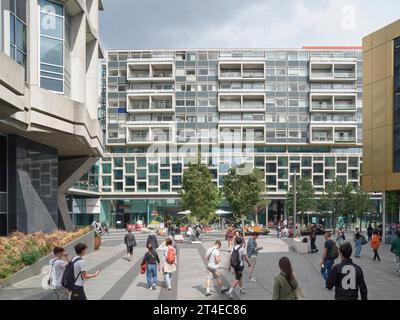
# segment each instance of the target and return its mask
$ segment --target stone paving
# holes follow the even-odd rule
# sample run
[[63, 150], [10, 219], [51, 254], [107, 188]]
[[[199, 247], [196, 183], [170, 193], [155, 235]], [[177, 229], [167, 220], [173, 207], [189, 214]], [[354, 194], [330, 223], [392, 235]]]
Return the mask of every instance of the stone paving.
[[[201, 244], [178, 244], [178, 269], [173, 278], [171, 291], [167, 291], [163, 284], [162, 276], [159, 272], [159, 285], [156, 291], [146, 289], [146, 282], [145, 275], [141, 275], [139, 271], [141, 261], [145, 251], [146, 234], [136, 233], [138, 245], [135, 249], [132, 261], [128, 262], [125, 255], [125, 247], [122, 240], [124, 231], [114, 231], [111, 235], [103, 239], [103, 244], [101, 249], [85, 257], [90, 273], [100, 268], [102, 272], [98, 278], [87, 281], [85, 289], [89, 300], [111, 300], [159, 299], [172, 300], [179, 299], [214, 300], [227, 299], [227, 296], [219, 293], [216, 287], [212, 289], [213, 295], [209, 297], [205, 297], [205, 270], [206, 262], [203, 258], [207, 249], [211, 246], [216, 239], [223, 240], [223, 234], [219, 232], [210, 233], [205, 235]], [[259, 255], [255, 271], [256, 282], [248, 282], [247, 268], [244, 273], [244, 285], [248, 293], [242, 296], [235, 292], [234, 299], [246, 300], [247, 299], [270, 300], [272, 296], [273, 279], [278, 272], [278, 260], [284, 255], [290, 258], [296, 275], [307, 299], [318, 300], [333, 300], [333, 292], [325, 289], [319, 266], [323, 244], [323, 237], [318, 235], [317, 244], [320, 252], [312, 254], [303, 254], [293, 251], [289, 246], [289, 240], [277, 239], [273, 235], [260, 237], [257, 244], [264, 248]], [[380, 250], [382, 263], [372, 261], [372, 250], [366, 245], [363, 249], [361, 258], [355, 260], [363, 269], [369, 292], [369, 299], [400, 299], [400, 277], [394, 273], [393, 255], [389, 252], [389, 245], [383, 245]], [[55, 299], [51, 291], [43, 290], [41, 286], [42, 276], [38, 275], [7, 288], [0, 289], [0, 299]], [[228, 272], [229, 256], [225, 240], [223, 242], [222, 251], [222, 275], [223, 281], [227, 286], [233, 279], [233, 274]]]

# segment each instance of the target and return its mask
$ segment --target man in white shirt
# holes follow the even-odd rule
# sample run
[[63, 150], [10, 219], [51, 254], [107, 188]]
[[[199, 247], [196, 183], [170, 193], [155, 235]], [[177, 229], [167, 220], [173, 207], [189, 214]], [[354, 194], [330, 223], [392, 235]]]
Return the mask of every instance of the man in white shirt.
[[214, 278], [221, 289], [222, 292], [224, 290], [223, 285], [221, 279], [220, 273], [218, 269], [219, 267], [219, 263], [222, 261], [219, 250], [221, 246], [221, 242], [219, 240], [215, 240], [215, 245], [207, 250], [205, 258], [207, 262], [207, 274], [206, 287], [206, 291], [205, 295], [208, 296], [212, 295], [211, 294], [210, 289], [211, 282]]
[[49, 283], [58, 301], [59, 300], [69, 300], [70, 296], [69, 292], [66, 288], [62, 287], [61, 282], [65, 267], [68, 262], [68, 253], [61, 247], [55, 247], [53, 250], [55, 257], [50, 260], [49, 264], [51, 267], [50, 272]]

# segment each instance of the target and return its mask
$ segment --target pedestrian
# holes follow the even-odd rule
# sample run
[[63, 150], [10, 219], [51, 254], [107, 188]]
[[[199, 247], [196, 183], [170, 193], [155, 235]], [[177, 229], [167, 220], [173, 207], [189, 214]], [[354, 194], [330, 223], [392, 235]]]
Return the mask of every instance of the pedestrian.
[[210, 288], [212, 280], [215, 279], [217, 283], [221, 290], [221, 292], [226, 289], [223, 285], [219, 269], [219, 265], [222, 259], [219, 250], [221, 246], [221, 242], [218, 240], [216, 240], [214, 246], [210, 248], [207, 250], [205, 258], [207, 262], [207, 269], [206, 290], [205, 295], [210, 297], [211, 293]]
[[233, 268], [235, 276], [235, 278], [231, 284], [230, 288], [225, 291], [229, 298], [233, 299], [233, 290], [239, 285], [240, 290], [240, 294], [245, 294], [246, 292], [243, 286], [243, 279], [244, 262], [247, 262], [249, 268], [251, 264], [247, 256], [246, 250], [243, 246], [243, 239], [240, 237], [236, 237], [235, 241], [235, 245], [232, 250], [229, 271]]
[[357, 265], [353, 263], [351, 258], [352, 250], [352, 245], [348, 242], [346, 242], [340, 246], [339, 250], [342, 261], [334, 266], [329, 274], [326, 284], [327, 287], [330, 291], [335, 286], [335, 300], [358, 300], [358, 291], [360, 291], [361, 299], [363, 300], [367, 300], [368, 290], [364, 278], [362, 269]]
[[396, 237], [392, 242], [390, 251], [394, 254], [395, 258], [395, 271], [399, 276], [400, 274], [400, 230], [397, 230], [396, 233]]
[[279, 221], [276, 228], [277, 233], [277, 237], [278, 239], [281, 238], [281, 230], [282, 232], [281, 222]]
[[316, 227], [314, 223], [311, 227], [310, 234], [311, 252], [311, 253], [315, 253], [319, 251], [318, 250], [315, 244], [317, 236]]
[[191, 243], [192, 241], [192, 237], [194, 232], [192, 227], [189, 224], [188, 229], [186, 233], [188, 243]]
[[339, 228], [337, 232], [337, 235], [336, 242], [338, 246], [338, 247], [345, 242], [345, 238], [344, 231], [343, 232], [342, 228]]
[[355, 256], [356, 258], [360, 258], [362, 247], [362, 238], [361, 234], [358, 227], [357, 229], [356, 227], [355, 232], [354, 238], [355, 244]]
[[132, 261], [131, 260], [133, 253], [133, 247], [137, 245], [136, 240], [131, 228], [129, 228], [127, 233], [124, 238], [124, 242], [127, 248], [127, 255], [128, 261]]
[[373, 261], [376, 261], [376, 259], [380, 262], [381, 260], [378, 251], [379, 248], [381, 243], [381, 238], [380, 238], [378, 230], [374, 230], [373, 233], [373, 234], [370, 240], [370, 245], [373, 250], [374, 254]]
[[233, 227], [229, 226], [227, 231], [225, 235], [225, 239], [227, 242], [229, 254], [231, 251], [232, 247], [232, 243], [234, 235]]
[[172, 275], [176, 272], [177, 268], [177, 265], [176, 250], [173, 246], [173, 241], [169, 238], [167, 238], [165, 242], [159, 250], [163, 250], [162, 266], [162, 270], [165, 277], [165, 280], [167, 287], [168, 290], [171, 290]]
[[74, 248], [76, 253], [76, 256], [72, 258], [71, 262], [73, 263], [73, 266], [75, 281], [71, 291], [71, 296], [70, 300], [87, 300], [87, 298], [84, 289], [84, 284], [86, 280], [97, 277], [100, 273], [100, 270], [98, 270], [93, 274], [88, 274], [86, 264], [82, 257], [86, 255], [87, 245], [83, 243], [77, 243]]
[[156, 290], [157, 280], [157, 268], [159, 271], [160, 267], [160, 261], [159, 257], [157, 253], [153, 248], [151, 243], [150, 242], [147, 246], [148, 251], [145, 254], [141, 265], [146, 264], [146, 272], [147, 288], [151, 290]]
[[157, 249], [159, 247], [156, 235], [152, 233], [148, 236], [146, 243], [146, 246], [147, 248], [150, 243], [153, 249]]
[[297, 295], [298, 287], [298, 282], [293, 272], [292, 266], [289, 259], [286, 257], [282, 257], [279, 261], [280, 272], [274, 279], [273, 291], [272, 300], [298, 300], [298, 293]]
[[251, 266], [249, 270], [249, 281], [252, 282], [256, 282], [256, 278], [254, 276], [254, 271], [257, 259], [258, 252], [263, 249], [261, 248], [263, 247], [258, 247], [256, 240], [258, 239], [259, 234], [255, 231], [249, 239], [247, 245], [247, 257], [248, 257], [251, 264]]
[[370, 242], [373, 234], [374, 229], [373, 228], [370, 222], [369, 225], [367, 229], [368, 242]]
[[68, 263], [68, 253], [61, 247], [54, 247], [53, 251], [54, 257], [49, 261], [49, 265], [51, 266], [48, 284], [49, 284], [55, 295], [57, 300], [70, 300], [70, 294], [68, 290], [62, 286], [61, 282], [65, 267]]
[[326, 282], [329, 272], [331, 271], [334, 261], [334, 257], [333, 253], [334, 249], [336, 246], [333, 240], [331, 240], [331, 232], [327, 230], [324, 234], [324, 238], [325, 240], [324, 245], [324, 249], [322, 259], [320, 264], [321, 268], [320, 272]]
[[282, 238], [284, 238], [284, 239], [288, 238], [289, 234], [289, 232], [287, 226], [288, 225], [284, 225], [282, 233]]

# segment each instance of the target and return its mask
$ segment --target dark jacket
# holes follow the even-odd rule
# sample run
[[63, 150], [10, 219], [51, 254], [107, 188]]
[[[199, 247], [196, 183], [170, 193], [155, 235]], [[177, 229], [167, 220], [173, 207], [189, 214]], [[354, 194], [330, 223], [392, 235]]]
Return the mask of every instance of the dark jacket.
[[152, 234], [150, 234], [147, 239], [146, 246], [147, 247], [149, 243], [151, 244], [153, 249], [157, 249], [159, 245], [158, 244], [158, 243], [156, 235]]
[[315, 240], [317, 236], [317, 234], [315, 228], [312, 228], [310, 232], [310, 239], [311, 239]]
[[153, 248], [150, 253], [149, 251], [146, 252], [142, 262], [142, 265], [145, 261], [148, 265], [151, 264], [159, 264], [160, 262], [160, 261], [159, 257], [157, 253]]
[[126, 234], [124, 238], [124, 242], [128, 247], [132, 246], [136, 246], [137, 245], [135, 237], [133, 233], [130, 233]]
[[344, 260], [340, 263], [335, 265], [330, 272], [328, 278], [326, 282], [326, 286], [329, 290], [335, 287], [335, 300], [358, 300], [358, 290], [360, 290], [361, 298], [363, 300], [367, 300], [368, 291], [364, 278], [362, 270], [359, 266], [353, 263], [351, 259], [347, 260]]

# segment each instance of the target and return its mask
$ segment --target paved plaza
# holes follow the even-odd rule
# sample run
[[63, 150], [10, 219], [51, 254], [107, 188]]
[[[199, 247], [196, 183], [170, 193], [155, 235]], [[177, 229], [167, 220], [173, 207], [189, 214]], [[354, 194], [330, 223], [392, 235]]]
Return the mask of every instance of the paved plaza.
[[[187, 299], [206, 300], [216, 300], [227, 299], [226, 295], [220, 294], [216, 287], [212, 288], [213, 295], [205, 297], [206, 263], [204, 258], [205, 252], [217, 239], [223, 240], [223, 232], [213, 232], [205, 235], [201, 244], [177, 244], [177, 251], [178, 269], [173, 278], [171, 291], [166, 290], [161, 281], [156, 291], [146, 289], [146, 282], [145, 275], [140, 275], [140, 264], [144, 255], [147, 235], [142, 233], [135, 233], [138, 245], [135, 249], [132, 261], [128, 262], [125, 253], [126, 249], [123, 243], [124, 231], [114, 231], [107, 237], [103, 238], [103, 243], [101, 249], [85, 257], [90, 273], [100, 268], [103, 272], [95, 279], [87, 280], [85, 292], [90, 300], [124, 300], [147, 299], [183, 300]], [[234, 299], [238, 300], [254, 299], [261, 300], [270, 300], [272, 296], [273, 280], [278, 271], [278, 260], [283, 256], [288, 256], [293, 264], [294, 271], [304, 292], [306, 299], [317, 300], [332, 300], [335, 292], [325, 289], [319, 266], [323, 244], [323, 237], [318, 235], [317, 244], [320, 253], [310, 254], [303, 254], [293, 251], [289, 246], [290, 240], [275, 239], [274, 235], [258, 237], [258, 245], [264, 248], [260, 253], [255, 270], [255, 276], [258, 282], [248, 282], [247, 268], [244, 274], [244, 286], [247, 290], [247, 294], [239, 296], [238, 289]], [[372, 261], [372, 251], [367, 244], [363, 249], [361, 258], [353, 260], [362, 267], [368, 290], [368, 299], [400, 299], [400, 277], [394, 273], [393, 256], [390, 252], [388, 245], [383, 245], [380, 250], [382, 262]], [[53, 292], [41, 289], [42, 276], [36, 276], [6, 288], [0, 289], [0, 299], [54, 299]], [[223, 280], [226, 286], [232, 281], [233, 277], [232, 273], [228, 272], [229, 258], [226, 242], [222, 241], [222, 270]], [[163, 279], [159, 272], [159, 281]], [[159, 236], [159, 242], [163, 240]]]

